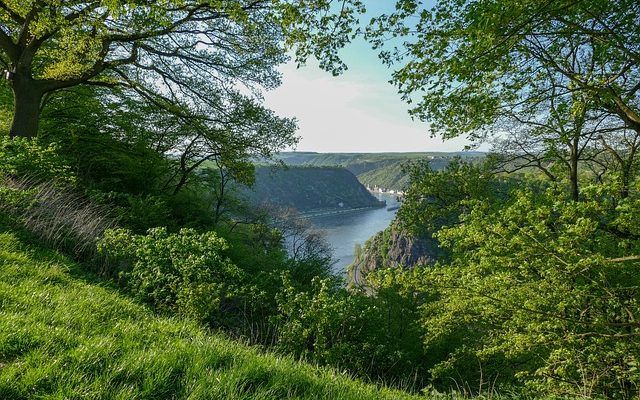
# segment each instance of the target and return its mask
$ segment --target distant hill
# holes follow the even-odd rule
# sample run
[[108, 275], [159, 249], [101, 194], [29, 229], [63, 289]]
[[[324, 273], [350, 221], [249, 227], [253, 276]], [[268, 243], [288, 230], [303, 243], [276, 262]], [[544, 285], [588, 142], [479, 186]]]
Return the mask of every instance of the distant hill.
[[245, 191], [249, 199], [256, 204], [268, 203], [282, 207], [291, 207], [303, 212], [326, 210], [352, 209], [367, 207], [375, 207], [383, 205], [360, 183], [354, 174], [345, 168], [337, 167], [307, 167], [293, 166], [286, 168], [256, 167], [256, 182], [252, 188]]
[[485, 153], [474, 151], [467, 152], [420, 152], [398, 153], [326, 153], [304, 152], [285, 152], [278, 154], [277, 158], [290, 166], [343, 167], [355, 174], [360, 182], [365, 185], [371, 187], [375, 186], [388, 189], [403, 190], [408, 186], [408, 176], [402, 172], [402, 165], [409, 161], [428, 160], [434, 169], [443, 169], [454, 156], [472, 160], [484, 158]]

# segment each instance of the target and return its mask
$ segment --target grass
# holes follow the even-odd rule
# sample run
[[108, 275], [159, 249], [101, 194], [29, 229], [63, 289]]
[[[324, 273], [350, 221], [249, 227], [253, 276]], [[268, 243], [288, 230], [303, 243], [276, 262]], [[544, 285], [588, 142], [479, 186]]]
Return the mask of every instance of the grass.
[[0, 229], [0, 399], [285, 399], [412, 399], [408, 394], [367, 384], [332, 370], [313, 366], [284, 357], [275, 356], [207, 332], [193, 322], [158, 316], [86, 273], [76, 264], [57, 253], [27, 244], [16, 235]]

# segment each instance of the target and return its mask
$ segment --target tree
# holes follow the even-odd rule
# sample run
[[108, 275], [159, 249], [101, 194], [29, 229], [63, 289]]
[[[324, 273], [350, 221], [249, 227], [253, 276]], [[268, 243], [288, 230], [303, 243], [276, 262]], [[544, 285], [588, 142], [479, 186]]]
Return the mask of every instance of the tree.
[[[404, 46], [381, 54], [389, 64], [400, 65], [392, 78], [406, 101], [416, 104], [411, 112], [413, 116], [432, 123], [433, 133], [448, 137], [466, 135], [479, 141], [493, 134], [506, 135], [502, 129], [506, 120], [530, 133], [535, 129], [543, 148], [534, 154], [518, 151], [527, 162], [539, 167], [540, 154], [552, 162], [565, 163], [573, 198], [578, 199], [577, 167], [580, 161], [595, 157], [582, 150], [598, 145], [597, 153], [609, 148], [617, 154], [635, 153], [634, 140], [627, 141], [624, 146], [610, 134], [626, 130], [640, 133], [640, 87], [638, 57], [640, 53], [639, 6], [636, 1], [535, 1], [513, 2], [481, 0], [467, 2], [439, 1], [431, 9], [414, 0], [399, 0], [396, 12], [375, 19], [369, 27], [369, 36], [377, 46], [382, 46], [389, 35], [403, 37]], [[626, 195], [631, 177], [623, 176], [621, 195]], [[517, 148], [530, 144], [516, 142], [524, 135], [507, 136]]]
[[224, 112], [227, 98], [243, 91], [256, 93], [257, 88], [271, 88], [279, 85], [279, 75], [274, 67], [286, 59], [285, 48], [294, 48], [299, 63], [314, 54], [324, 67], [337, 73], [345, 67], [337, 59], [337, 49], [349, 40], [356, 12], [363, 10], [359, 0], [341, 0], [342, 6], [336, 13], [331, 1], [271, 0], [222, 0], [116, 1], [2, 0], [0, 4], [0, 63], [4, 65], [13, 95], [15, 108], [10, 132], [12, 136], [36, 137], [43, 97], [62, 89], [82, 85], [97, 85], [106, 87], [125, 86], [157, 104], [171, 110], [174, 104], [181, 103], [191, 112], [206, 118], [212, 109]]
[[414, 162], [404, 166], [405, 172], [409, 174], [410, 182], [397, 216], [402, 226], [414, 234], [430, 236], [445, 226], [453, 226], [460, 223], [460, 218], [468, 208], [468, 202], [476, 200], [489, 200], [498, 203], [507, 197], [510, 186], [509, 181], [499, 179], [493, 172], [492, 160], [488, 160], [474, 164], [455, 158], [447, 166], [444, 170], [438, 171], [431, 168], [428, 161]]
[[519, 189], [503, 207], [494, 210], [481, 200], [472, 205], [462, 224], [441, 230], [437, 238], [452, 252], [451, 263], [422, 270], [421, 290], [434, 294], [436, 300], [424, 306], [423, 323], [428, 348], [435, 347], [456, 337], [464, 337], [436, 369], [443, 377], [454, 372], [452, 368], [465, 366], [459, 360], [482, 362], [486, 375], [508, 380], [515, 376], [540, 393], [568, 396], [633, 398], [640, 388], [636, 366], [640, 358], [638, 313], [640, 308], [637, 298], [640, 282], [637, 272], [640, 246], [638, 237], [620, 236], [602, 221], [613, 221], [616, 225], [629, 227], [637, 235], [638, 199], [625, 199], [617, 206], [603, 196], [602, 187], [584, 189], [585, 200], [575, 203], [555, 187], [544, 192]]
[[216, 121], [211, 121], [211, 116], [206, 119], [178, 118], [178, 129], [180, 140], [170, 149], [179, 156], [175, 171], [167, 182], [167, 186], [173, 185], [173, 195], [177, 194], [185, 185], [189, 177], [193, 177], [196, 170], [207, 162], [214, 162], [228, 173], [228, 178], [232, 178], [237, 182], [249, 185], [253, 183], [253, 172], [252, 157], [271, 158], [275, 151], [295, 145], [298, 140], [294, 134], [297, 127], [295, 120], [277, 117], [272, 111], [261, 106], [254, 101], [243, 96], [234, 96], [228, 104], [224, 113], [214, 114]]

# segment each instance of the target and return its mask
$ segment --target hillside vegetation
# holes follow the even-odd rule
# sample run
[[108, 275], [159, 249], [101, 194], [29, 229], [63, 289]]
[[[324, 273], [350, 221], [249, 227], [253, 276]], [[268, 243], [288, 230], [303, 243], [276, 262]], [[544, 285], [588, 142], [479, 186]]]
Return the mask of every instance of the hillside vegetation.
[[402, 166], [410, 162], [427, 160], [434, 170], [444, 169], [452, 159], [457, 157], [469, 160], [476, 160], [484, 157], [484, 153], [471, 151], [467, 152], [418, 152], [396, 153], [326, 153], [304, 152], [280, 152], [277, 157], [288, 165], [296, 166], [300, 165], [309, 166], [339, 166], [347, 169], [357, 176], [358, 180], [364, 185], [371, 188], [376, 187], [397, 190], [405, 190], [409, 183], [409, 177]]
[[159, 317], [83, 271], [78, 265], [57, 253], [25, 244], [17, 235], [0, 228], [0, 398], [14, 400], [40, 398], [131, 399], [277, 399], [288, 398], [311, 399], [410, 399], [410, 395], [354, 381], [347, 375], [269, 354], [209, 333], [191, 321], [174, 318]]
[[378, 207], [383, 204], [373, 197], [351, 172], [346, 169], [337, 167], [290, 167], [285, 169], [279, 168], [257, 167], [256, 172], [256, 178], [254, 186], [247, 191], [249, 199], [256, 204], [269, 203], [277, 206], [294, 208], [302, 212], [329, 209], [352, 209], [368, 207]]
[[[402, 399], [417, 394], [458, 393], [467, 397], [640, 400], [640, 4], [637, 0], [393, 1], [372, 10], [373, 1], [281, 0], [150, 0], [146, 1], [14, 0], [0, 2], [0, 58], [3, 70], [0, 88], [0, 399]], [[309, 60], [335, 75], [347, 70], [340, 49], [360, 37], [368, 41], [389, 68], [391, 80], [414, 120], [423, 122], [432, 138], [465, 140], [472, 149], [492, 144], [491, 153], [278, 154], [299, 144], [296, 118], [279, 116], [266, 104], [264, 94], [288, 79], [282, 64]], [[254, 183], [256, 160], [294, 166], [270, 177], [256, 173], [267, 199], [295, 207], [332, 210], [375, 205], [355, 175], [374, 186], [405, 185], [403, 199], [393, 227], [355, 250], [366, 265], [352, 268], [352, 286], [331, 274], [331, 248], [294, 212], [247, 205], [235, 189]], [[338, 122], [326, 107], [314, 107], [315, 118]], [[392, 130], [386, 139], [405, 146], [398, 131]], [[360, 142], [375, 140], [362, 124]], [[323, 90], [305, 94], [323, 101]], [[356, 133], [343, 123], [343, 136]], [[363, 99], [345, 94], [351, 104]]]

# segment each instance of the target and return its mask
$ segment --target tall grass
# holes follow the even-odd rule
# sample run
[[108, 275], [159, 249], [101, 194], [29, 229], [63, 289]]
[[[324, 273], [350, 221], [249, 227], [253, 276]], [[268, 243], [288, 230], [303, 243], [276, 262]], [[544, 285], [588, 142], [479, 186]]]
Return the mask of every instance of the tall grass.
[[34, 235], [40, 240], [50, 246], [61, 249], [79, 258], [87, 258], [95, 256], [96, 242], [106, 229], [115, 226], [114, 220], [110, 217], [107, 209], [93, 204], [84, 196], [69, 189], [63, 189], [51, 181], [44, 181], [28, 178], [4, 178], [3, 186], [15, 192], [19, 197], [21, 201], [4, 202], [0, 201], [0, 211], [8, 212], [28, 231]]

